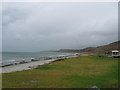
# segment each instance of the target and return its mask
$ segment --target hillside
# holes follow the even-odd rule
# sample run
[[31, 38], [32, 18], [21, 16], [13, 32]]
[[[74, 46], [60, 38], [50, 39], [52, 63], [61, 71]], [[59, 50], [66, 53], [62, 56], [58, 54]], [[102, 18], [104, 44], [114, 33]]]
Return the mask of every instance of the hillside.
[[120, 50], [120, 41], [115, 42], [111, 43], [110, 44], [97, 47], [91, 47], [85, 48], [80, 50], [80, 52], [93, 52], [93, 53], [97, 52], [106, 53], [111, 51], [112, 50]]
[[96, 53], [100, 52], [98, 53], [106, 53], [111, 51], [112, 50], [120, 50], [120, 41], [115, 41], [117, 42], [110, 43], [110, 44], [97, 47], [89, 47], [82, 49], [62, 49], [56, 51], [58, 52], [85, 52]]

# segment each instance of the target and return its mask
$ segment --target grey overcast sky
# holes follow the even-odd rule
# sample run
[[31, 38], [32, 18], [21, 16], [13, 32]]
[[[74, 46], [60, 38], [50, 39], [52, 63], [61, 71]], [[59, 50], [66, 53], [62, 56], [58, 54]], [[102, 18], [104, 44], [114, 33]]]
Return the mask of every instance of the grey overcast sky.
[[79, 49], [87, 47], [104, 45], [118, 40], [118, 3], [108, 2], [102, 2], [104, 3], [96, 2], [87, 2], [81, 3], [83, 2], [75, 3], [45, 3], [29, 3], [31, 2], [25, 3], [26, 2], [18, 3], [20, 2], [14, 3], [10, 3], [6, 2], [8, 3], [3, 3], [2, 10], [2, 18], [3, 20], [2, 25], [3, 27], [2, 38], [3, 51], [10, 51], [25, 52], [49, 50], [64, 49]]

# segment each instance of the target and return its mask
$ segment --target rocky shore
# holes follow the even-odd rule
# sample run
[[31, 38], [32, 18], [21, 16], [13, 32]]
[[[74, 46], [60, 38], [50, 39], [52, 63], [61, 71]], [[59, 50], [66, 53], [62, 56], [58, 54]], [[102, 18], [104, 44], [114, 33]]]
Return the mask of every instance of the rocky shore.
[[10, 64], [4, 65], [1, 67], [0, 66], [0, 70], [3, 70], [1, 71], [0, 72], [1, 73], [7, 73], [12, 72], [25, 70], [32, 69], [45, 65], [47, 65], [49, 63], [57, 61], [60, 61], [68, 58], [75, 57], [79, 56], [81, 54], [75, 54], [73, 55], [65, 56], [51, 57], [45, 57], [33, 59], [30, 60], [32, 61], [26, 62], [28, 61], [24, 61], [17, 63]]

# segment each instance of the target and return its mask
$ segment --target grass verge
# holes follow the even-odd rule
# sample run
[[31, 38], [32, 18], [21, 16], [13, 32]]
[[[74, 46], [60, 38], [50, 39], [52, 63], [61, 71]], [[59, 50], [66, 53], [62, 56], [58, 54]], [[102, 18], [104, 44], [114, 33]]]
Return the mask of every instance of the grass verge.
[[114, 58], [100, 57], [84, 56], [80, 56], [80, 57], [71, 58], [63, 60], [64, 61], [59, 61], [51, 63], [46, 66], [40, 67], [36, 69], [23, 71], [14, 72], [10, 73], [6, 73], [2, 74], [3, 84], [3, 88], [89, 88], [93, 86], [97, 86], [101, 88], [108, 88], [117, 87], [118, 85], [118, 59]]

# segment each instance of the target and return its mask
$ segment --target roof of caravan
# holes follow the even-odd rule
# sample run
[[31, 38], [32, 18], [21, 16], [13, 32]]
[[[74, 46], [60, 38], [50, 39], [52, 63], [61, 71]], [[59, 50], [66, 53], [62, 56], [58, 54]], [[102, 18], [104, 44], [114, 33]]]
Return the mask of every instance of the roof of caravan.
[[112, 50], [112, 52], [119, 52], [119, 50]]

